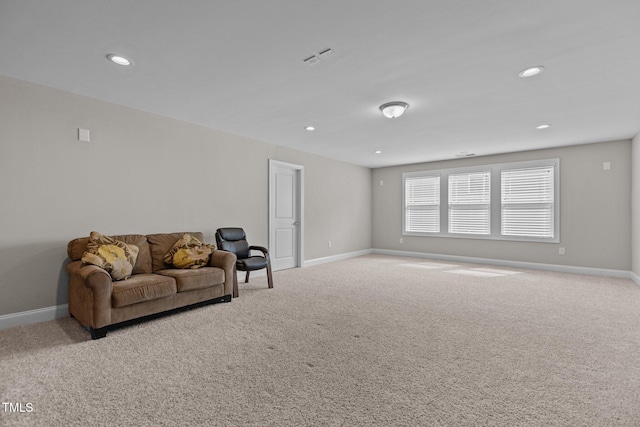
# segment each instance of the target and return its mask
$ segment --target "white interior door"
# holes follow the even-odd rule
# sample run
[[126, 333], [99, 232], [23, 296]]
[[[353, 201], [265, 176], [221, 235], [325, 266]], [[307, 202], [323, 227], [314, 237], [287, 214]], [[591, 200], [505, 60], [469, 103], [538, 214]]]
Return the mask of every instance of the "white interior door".
[[302, 254], [302, 219], [303, 208], [302, 204], [303, 184], [303, 166], [291, 164], [270, 159], [269, 168], [269, 251], [273, 270], [279, 270], [301, 266]]

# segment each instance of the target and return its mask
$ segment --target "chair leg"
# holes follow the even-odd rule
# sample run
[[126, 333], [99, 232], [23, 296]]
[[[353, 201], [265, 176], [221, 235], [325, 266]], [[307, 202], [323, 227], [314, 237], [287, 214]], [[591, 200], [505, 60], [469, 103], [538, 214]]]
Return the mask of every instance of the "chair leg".
[[237, 270], [235, 266], [234, 265], [233, 276], [233, 296], [234, 298], [238, 298], [239, 296], [238, 285]]
[[250, 271], [247, 270], [246, 272], [245, 283], [248, 283], [249, 281], [249, 279]]
[[267, 263], [266, 271], [267, 269], [268, 288], [273, 288], [273, 282], [271, 266], [270, 261], [270, 259], [267, 255], [266, 259]]

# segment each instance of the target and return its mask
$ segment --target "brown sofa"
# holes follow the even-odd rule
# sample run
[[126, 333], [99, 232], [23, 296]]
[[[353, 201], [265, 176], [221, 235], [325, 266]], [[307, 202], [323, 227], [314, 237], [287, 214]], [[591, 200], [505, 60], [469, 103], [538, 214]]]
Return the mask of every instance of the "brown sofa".
[[[214, 249], [207, 266], [196, 269], [177, 269], [164, 262], [165, 255], [184, 233], [110, 236], [128, 244], [136, 245], [139, 249], [138, 257], [133, 268], [133, 274], [128, 279], [114, 282], [109, 274], [100, 267], [83, 263], [81, 259], [87, 248], [88, 237], [74, 239], [68, 243], [67, 252], [71, 261], [67, 266], [69, 277], [69, 313], [89, 330], [93, 339], [105, 337], [108, 327], [180, 308], [216, 302], [231, 302], [235, 272], [236, 256], [232, 253]], [[191, 235], [204, 242], [203, 233], [191, 233]]]

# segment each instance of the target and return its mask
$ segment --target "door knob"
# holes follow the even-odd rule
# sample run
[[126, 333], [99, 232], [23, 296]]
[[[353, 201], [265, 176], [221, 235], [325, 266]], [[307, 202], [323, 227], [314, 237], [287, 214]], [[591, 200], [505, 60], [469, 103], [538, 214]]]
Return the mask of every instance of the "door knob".
[[300, 224], [298, 223], [300, 222], [296, 221], [292, 224], [296, 226]]

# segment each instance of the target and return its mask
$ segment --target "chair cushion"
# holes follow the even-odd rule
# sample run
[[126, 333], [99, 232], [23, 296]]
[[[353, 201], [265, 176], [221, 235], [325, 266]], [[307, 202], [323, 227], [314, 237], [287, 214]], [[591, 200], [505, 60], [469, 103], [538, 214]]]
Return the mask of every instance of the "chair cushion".
[[158, 271], [157, 273], [165, 276], [172, 277], [177, 282], [177, 291], [182, 292], [206, 288], [221, 284], [224, 284], [225, 278], [224, 270], [216, 267], [203, 267], [198, 269], [167, 269]]
[[122, 307], [138, 303], [165, 297], [177, 293], [176, 281], [173, 278], [156, 274], [139, 274], [131, 276], [127, 281], [113, 282], [112, 301], [112, 307]]
[[222, 239], [232, 241], [242, 240], [246, 240], [246, 236], [245, 232], [242, 228], [234, 227], [228, 227], [226, 228], [219, 228], [217, 231]]
[[267, 264], [266, 262], [266, 258], [261, 256], [254, 256], [240, 260], [241, 259], [237, 260], [236, 265], [236, 269], [243, 271], [251, 271], [266, 268]]
[[244, 240], [240, 240], [238, 241], [221, 241], [219, 249], [230, 252], [236, 254], [237, 258], [240, 259], [248, 258], [250, 254], [248, 241]]
[[245, 231], [241, 228], [235, 227], [217, 228], [216, 235], [216, 240], [218, 245], [218, 249], [234, 253], [240, 259], [248, 258], [250, 255], [249, 245], [247, 241]]

